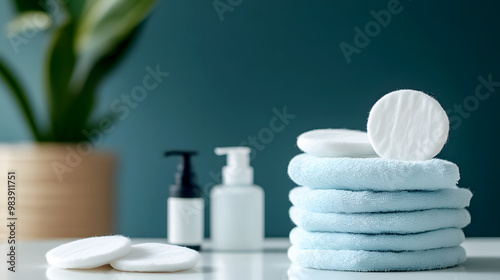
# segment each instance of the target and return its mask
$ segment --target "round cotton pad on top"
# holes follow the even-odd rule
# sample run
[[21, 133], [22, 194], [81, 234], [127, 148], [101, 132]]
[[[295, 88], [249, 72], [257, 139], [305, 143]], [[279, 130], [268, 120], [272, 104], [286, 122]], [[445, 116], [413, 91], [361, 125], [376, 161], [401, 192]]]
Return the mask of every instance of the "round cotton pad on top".
[[131, 252], [126, 256], [109, 263], [114, 268], [121, 271], [142, 272], [173, 272], [188, 269], [194, 267], [199, 261], [200, 255], [197, 251], [184, 247], [159, 243], [145, 243], [132, 246]]
[[67, 243], [59, 246], [47, 252], [46, 257], [48, 263], [56, 267], [62, 268], [83, 269], [89, 269], [98, 267], [104, 265], [109, 264], [110, 261], [120, 258], [128, 254], [131, 249], [131, 242], [129, 238], [118, 235], [113, 236], [106, 236], [86, 238]]
[[391, 92], [378, 100], [372, 108], [369, 115], [367, 127], [368, 136], [372, 146], [378, 155], [383, 158], [399, 160], [416, 161], [431, 159], [440, 152], [447, 140], [449, 129], [449, 120], [445, 111], [435, 99], [424, 93], [419, 91], [405, 89]]
[[364, 157], [376, 155], [370, 143], [366, 132], [346, 129], [317, 129], [300, 134], [297, 140], [297, 144], [300, 149], [306, 153], [320, 157]]

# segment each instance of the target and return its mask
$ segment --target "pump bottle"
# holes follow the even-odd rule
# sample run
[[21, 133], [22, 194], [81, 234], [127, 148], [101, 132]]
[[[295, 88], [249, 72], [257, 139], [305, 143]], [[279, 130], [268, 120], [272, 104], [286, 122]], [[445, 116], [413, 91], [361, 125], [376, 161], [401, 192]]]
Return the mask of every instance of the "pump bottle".
[[167, 202], [167, 235], [169, 243], [187, 247], [200, 251], [203, 239], [204, 225], [204, 202], [201, 190], [195, 182], [195, 175], [192, 169], [190, 158], [198, 153], [191, 151], [167, 151], [164, 156], [181, 156], [178, 167], [178, 171], [175, 175], [175, 184], [170, 186], [169, 196]]
[[262, 188], [253, 184], [253, 168], [249, 165], [250, 161], [249, 156], [251, 150], [247, 147], [228, 147], [226, 148], [216, 148], [214, 152], [218, 155], [227, 155], [227, 165], [223, 167], [222, 174], [223, 183], [212, 188], [210, 195], [211, 203], [211, 239], [214, 250], [243, 251], [259, 250], [262, 249], [264, 236], [264, 192]]

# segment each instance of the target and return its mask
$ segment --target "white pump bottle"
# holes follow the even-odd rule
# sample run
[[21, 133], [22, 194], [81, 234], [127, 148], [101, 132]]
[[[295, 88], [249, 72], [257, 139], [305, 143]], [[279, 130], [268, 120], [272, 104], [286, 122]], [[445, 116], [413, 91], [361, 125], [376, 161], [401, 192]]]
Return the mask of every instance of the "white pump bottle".
[[218, 155], [227, 155], [227, 165], [223, 167], [222, 174], [223, 184], [215, 186], [210, 192], [211, 217], [210, 221], [211, 227], [211, 238], [214, 250], [224, 250], [241, 251], [258, 250], [262, 249], [264, 236], [264, 192], [262, 188], [253, 184], [253, 168], [249, 165], [250, 161], [249, 157], [251, 149], [247, 147], [229, 147], [225, 148], [216, 148], [214, 152]]

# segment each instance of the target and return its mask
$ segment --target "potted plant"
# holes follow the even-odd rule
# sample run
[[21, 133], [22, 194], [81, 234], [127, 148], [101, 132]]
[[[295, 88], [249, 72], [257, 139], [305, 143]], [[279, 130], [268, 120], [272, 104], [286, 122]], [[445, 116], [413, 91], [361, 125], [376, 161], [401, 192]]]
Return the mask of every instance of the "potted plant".
[[[51, 37], [45, 61], [44, 78], [47, 103], [50, 114], [49, 123], [42, 126], [33, 113], [32, 104], [20, 79], [0, 56], [0, 76], [22, 111], [35, 141], [31, 144], [5, 144], [0, 147], [0, 179], [6, 183], [8, 170], [16, 171], [15, 209], [14, 216], [18, 218], [18, 238], [23, 239], [66, 237], [81, 237], [113, 233], [114, 217], [113, 181], [116, 162], [114, 154], [97, 150], [92, 144], [86, 131], [101, 129], [113, 121], [113, 114], [108, 114], [93, 122], [90, 118], [95, 106], [99, 86], [116, 65], [121, 61], [137, 36], [143, 22], [155, 4], [155, 0], [76, 1], [60, 0], [18, 0], [13, 2], [20, 14], [8, 25], [10, 40], [16, 40], [16, 33], [27, 28], [31, 30], [46, 30]], [[0, 217], [4, 222], [7, 217], [7, 201], [6, 192], [0, 193]], [[7, 236], [8, 227], [0, 227], [0, 240]]]

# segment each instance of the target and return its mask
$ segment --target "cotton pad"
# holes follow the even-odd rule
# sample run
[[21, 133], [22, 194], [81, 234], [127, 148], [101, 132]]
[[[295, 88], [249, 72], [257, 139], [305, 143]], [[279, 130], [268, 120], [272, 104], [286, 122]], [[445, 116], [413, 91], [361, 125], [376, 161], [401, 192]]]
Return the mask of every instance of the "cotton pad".
[[322, 158], [307, 154], [299, 154], [290, 161], [288, 168], [288, 173], [290, 177], [296, 184], [314, 188], [354, 190], [389, 191], [404, 190], [434, 190], [446, 188], [454, 188], [460, 177], [458, 166], [451, 162], [439, 159], [434, 159], [423, 161], [405, 161], [377, 158], [350, 158], [346, 157], [336, 158]]
[[312, 232], [296, 227], [290, 233], [290, 242], [295, 246], [301, 249], [343, 250], [389, 251], [407, 251], [424, 250], [456, 246], [460, 245], [465, 239], [463, 231], [457, 228], [447, 228], [415, 234], [368, 234], [356, 233], [334, 232]]
[[471, 219], [469, 212], [465, 209], [435, 209], [419, 211], [405, 212], [375, 213], [319, 213], [307, 211], [292, 205], [289, 211], [291, 220], [299, 227], [308, 231], [341, 232], [372, 234], [388, 233], [397, 234], [408, 234], [417, 233], [445, 228], [462, 228], [466, 226], [470, 223]]
[[197, 251], [184, 247], [159, 243], [145, 243], [132, 246], [130, 253], [124, 257], [111, 262], [110, 265], [117, 270], [135, 272], [171, 272], [189, 269], [195, 266], [200, 261], [200, 255]]
[[418, 161], [430, 159], [434, 157], [440, 152], [447, 140], [449, 129], [449, 120], [445, 111], [435, 99], [424, 93], [419, 91], [406, 89], [390, 92], [377, 101], [370, 111], [367, 126], [368, 137], [376, 153], [382, 158], [411, 161]]
[[373, 251], [351, 250], [332, 250], [300, 249], [292, 245], [288, 251], [288, 256], [291, 261], [304, 267], [319, 269], [350, 271], [412, 271], [436, 269], [444, 268], [454, 266], [464, 262], [466, 258], [465, 250], [461, 246], [428, 250], [401, 252], [389, 252]]
[[107, 264], [111, 261], [122, 257], [128, 254], [131, 249], [131, 242], [129, 238], [118, 235], [113, 236], [106, 236], [86, 238], [67, 243], [59, 246], [47, 252], [46, 257], [49, 264], [58, 268], [87, 269], [95, 268]]
[[321, 157], [361, 157], [374, 156], [375, 152], [370, 143], [366, 132], [346, 129], [317, 129], [300, 134], [297, 140], [297, 144], [300, 149], [306, 153]]
[[472, 198], [472, 193], [467, 189], [455, 187], [433, 191], [357, 191], [330, 189], [313, 189], [306, 187], [296, 187], [290, 191], [289, 198], [293, 205], [309, 211], [326, 213], [333, 212], [351, 213], [372, 212], [385, 212], [408, 211], [424, 210], [436, 208], [463, 208], [469, 206], [470, 199]]
[[[315, 269], [303, 267], [293, 262], [289, 267], [286, 274], [287, 274], [288, 280], [304, 280], [327, 279], [358, 280], [401, 280], [408, 276], [408, 280], [413, 276], [419, 280], [423, 279], [428, 280], [460, 279], [460, 276], [470, 273], [469, 264], [455, 266], [442, 271], [437, 271], [429, 270], [421, 272], [417, 275], [410, 276], [404, 271], [399, 272], [383, 273], [375, 272], [353, 273], [346, 271], [339, 271]], [[481, 262], [480, 258], [477, 262]]]

